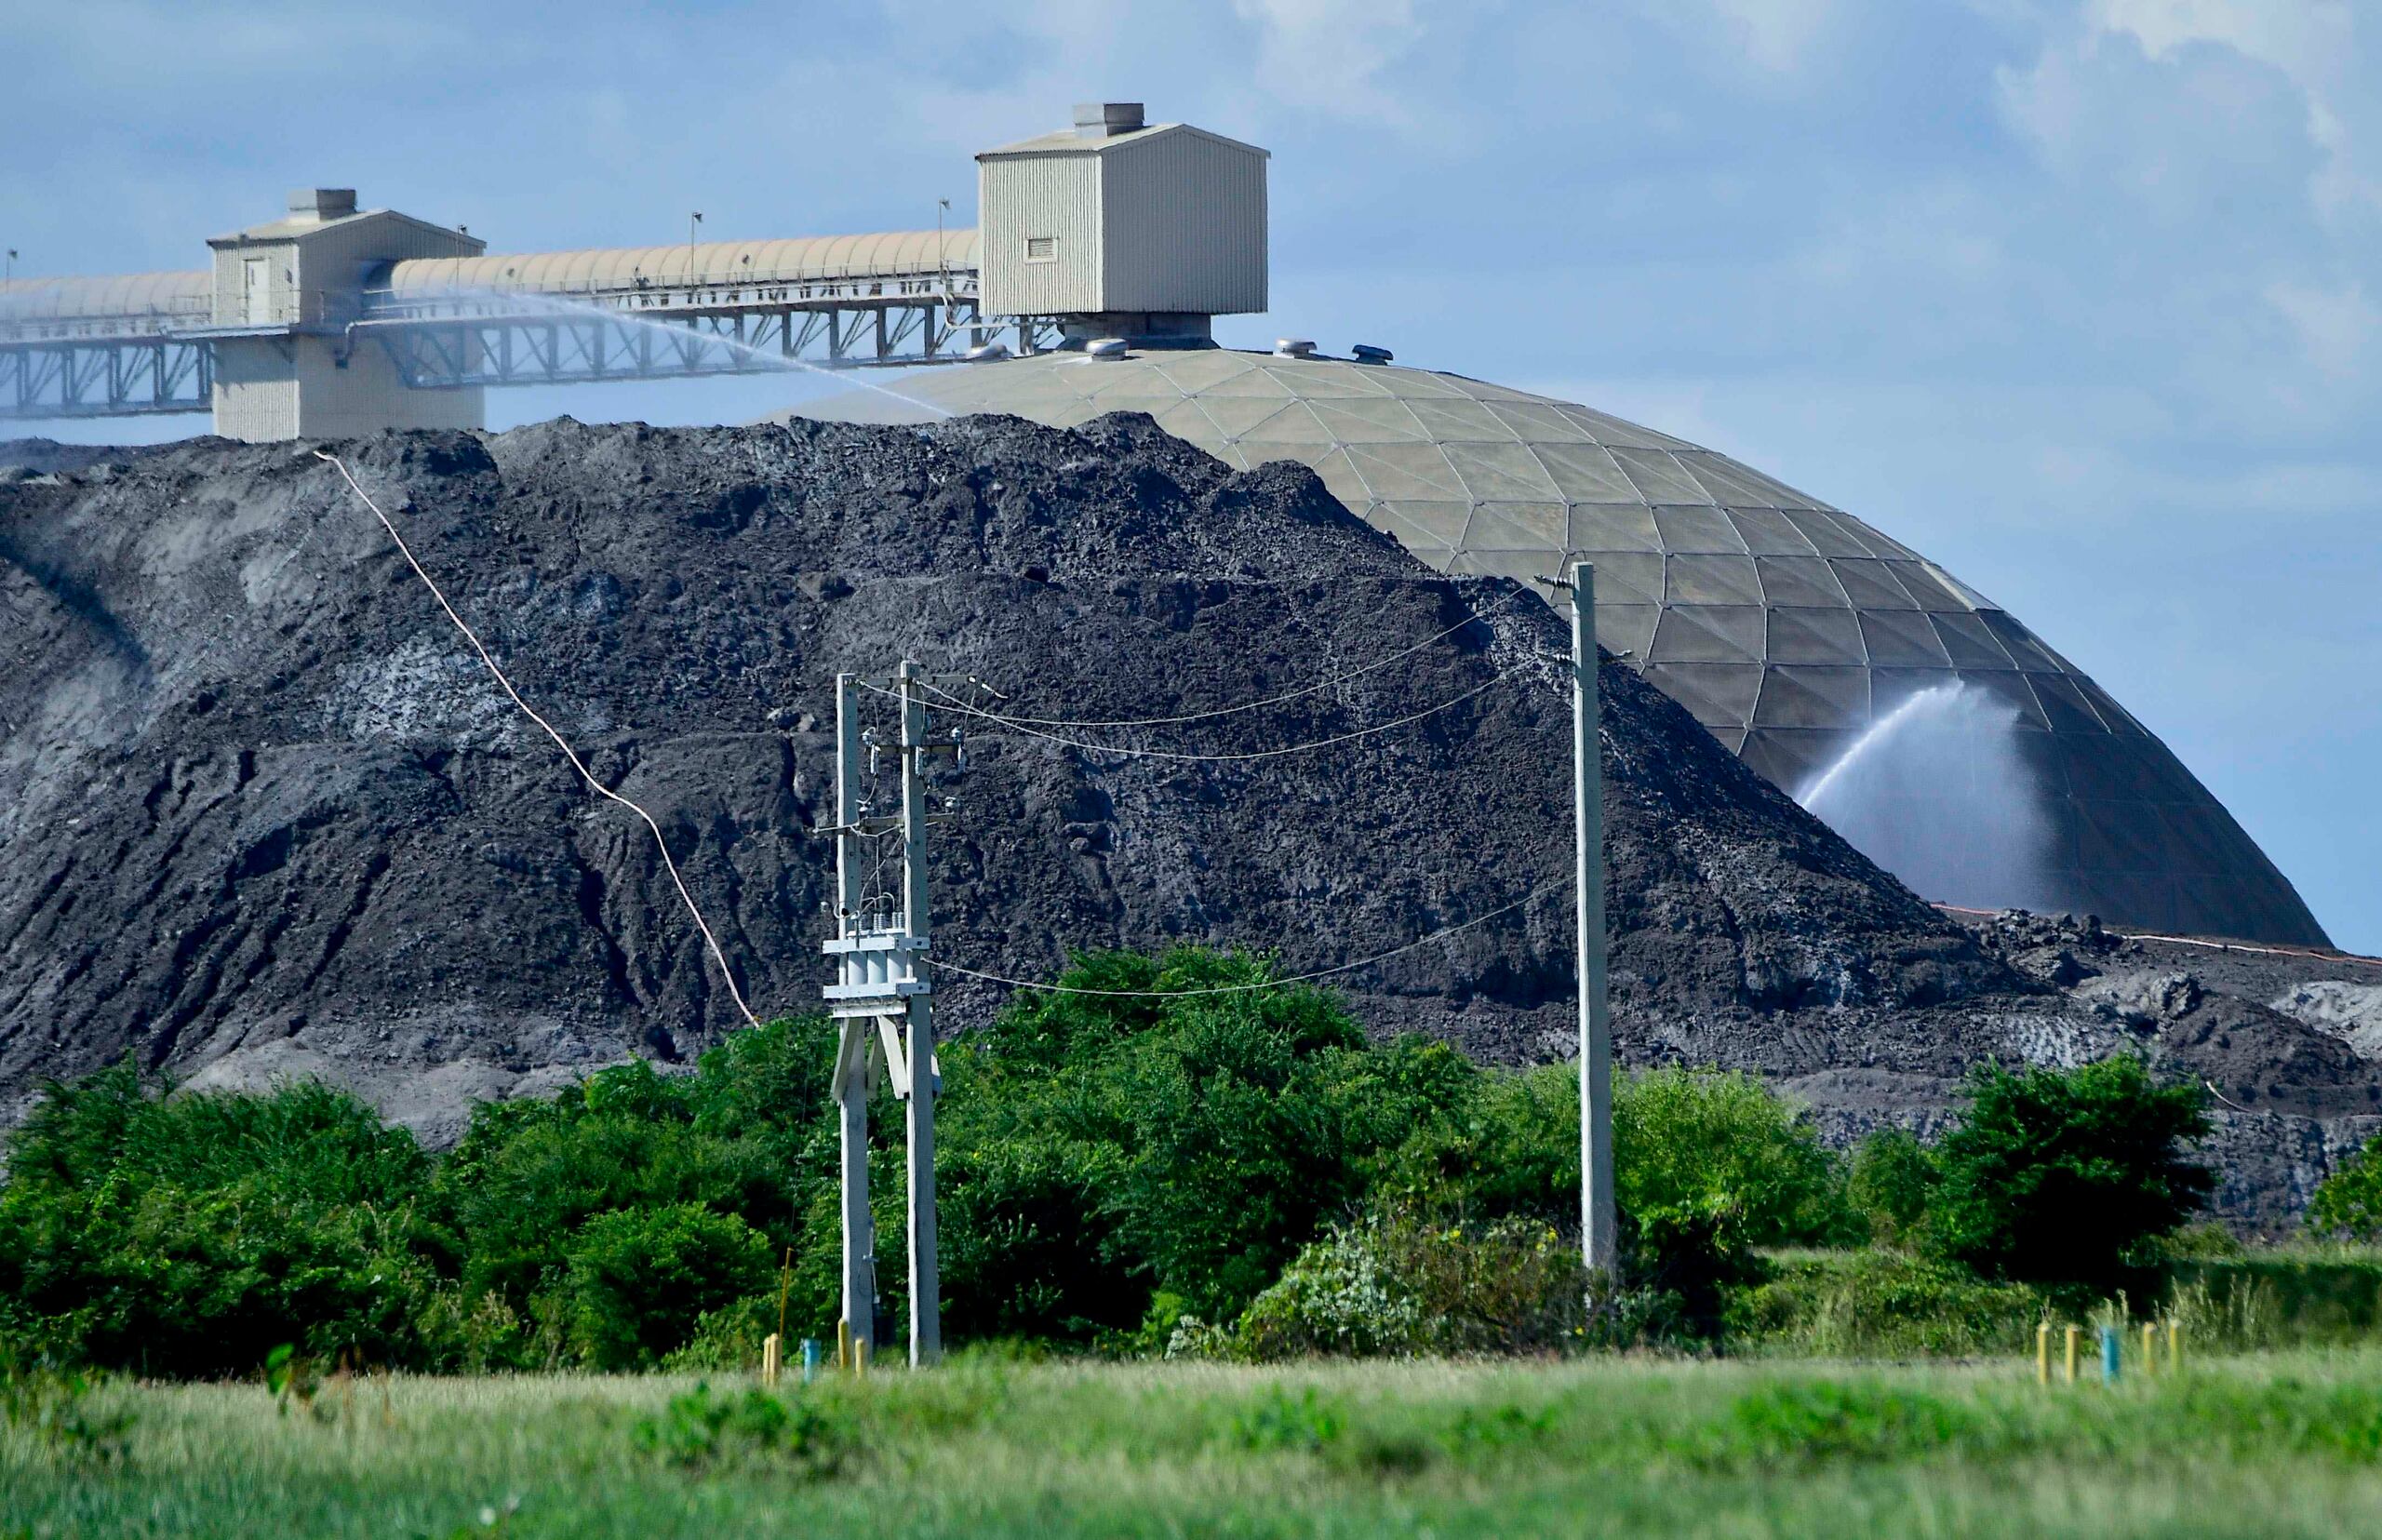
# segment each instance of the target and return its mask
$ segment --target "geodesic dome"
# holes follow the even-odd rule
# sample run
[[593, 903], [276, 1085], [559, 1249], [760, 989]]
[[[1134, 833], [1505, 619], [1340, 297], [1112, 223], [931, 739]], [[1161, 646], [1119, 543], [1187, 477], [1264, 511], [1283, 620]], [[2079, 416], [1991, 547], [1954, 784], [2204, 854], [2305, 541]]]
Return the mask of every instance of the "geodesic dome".
[[[1556, 574], [1570, 557], [1596, 564], [1598, 639], [1636, 666], [1771, 782], [1798, 795], [1930, 900], [1978, 907], [2069, 908], [2129, 926], [2318, 945], [2325, 935], [2286, 878], [2161, 742], [2029, 629], [1929, 560], [1855, 518], [1722, 455], [1584, 407], [1455, 376], [1388, 365], [1216, 350], [1141, 352], [1109, 359], [1065, 352], [967, 366], [903, 380], [901, 393], [951, 413], [999, 412], [1063, 428], [1111, 411], [1145, 412], [1176, 435], [1239, 468], [1282, 458], [1307, 463], [1350, 509], [1439, 569], [1523, 578]], [[903, 420], [901, 402], [863, 390], [783, 414], [860, 421]], [[1839, 766], [1827, 797], [1810, 795]]]

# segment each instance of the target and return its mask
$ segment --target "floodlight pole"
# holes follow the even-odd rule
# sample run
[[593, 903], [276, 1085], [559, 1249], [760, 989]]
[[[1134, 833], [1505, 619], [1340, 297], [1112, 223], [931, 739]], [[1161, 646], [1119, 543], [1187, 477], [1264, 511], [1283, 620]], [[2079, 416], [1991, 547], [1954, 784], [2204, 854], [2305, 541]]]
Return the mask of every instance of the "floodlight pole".
[[1571, 571], [1574, 698], [1575, 877], [1577, 891], [1577, 961], [1580, 1051], [1583, 1253], [1592, 1284], [1611, 1285], [1617, 1266], [1617, 1216], [1614, 1198], [1612, 1142], [1611, 1034], [1608, 1014], [1603, 818], [1600, 752], [1600, 713], [1592, 563], [1576, 562]]

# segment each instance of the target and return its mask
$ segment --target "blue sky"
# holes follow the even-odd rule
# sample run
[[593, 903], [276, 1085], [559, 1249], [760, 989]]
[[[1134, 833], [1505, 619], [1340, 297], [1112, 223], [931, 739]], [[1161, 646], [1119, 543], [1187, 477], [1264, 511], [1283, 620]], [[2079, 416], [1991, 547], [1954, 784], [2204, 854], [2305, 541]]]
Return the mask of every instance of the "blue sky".
[[[200, 266], [203, 236], [272, 215], [292, 185], [357, 185], [367, 202], [468, 226], [503, 250], [680, 240], [692, 208], [718, 238], [930, 226], [938, 195], [970, 219], [973, 150], [1060, 125], [1077, 99], [1131, 100], [1273, 149], [1273, 315], [1222, 323], [1227, 342], [1295, 333], [1585, 401], [1733, 453], [1892, 531], [2021, 616], [2157, 730], [2281, 864], [2342, 945], [2382, 951], [2382, 14], [2330, 0], [1198, 0], [1184, 3], [494, 6], [16, 1], [0, 17], [12, 88], [0, 111], [0, 236], [25, 275]], [[494, 426], [546, 416], [738, 422], [815, 388], [769, 379], [490, 395]]]

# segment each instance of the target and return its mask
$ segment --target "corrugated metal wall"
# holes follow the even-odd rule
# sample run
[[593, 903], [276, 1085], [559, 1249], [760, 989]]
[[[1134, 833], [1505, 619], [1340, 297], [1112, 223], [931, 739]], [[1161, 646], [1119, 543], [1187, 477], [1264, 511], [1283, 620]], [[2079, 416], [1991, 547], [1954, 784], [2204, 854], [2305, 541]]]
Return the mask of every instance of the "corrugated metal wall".
[[1104, 310], [1221, 315], [1262, 312], [1267, 308], [1266, 157], [1197, 133], [1170, 133], [1115, 147], [1100, 157], [1105, 169], [1101, 205], [1105, 234]]
[[[1102, 269], [1099, 156], [1091, 154], [1045, 154], [985, 160], [980, 163], [981, 289], [985, 313], [1003, 315], [1048, 315], [1101, 311]], [[1055, 261], [1026, 262], [1024, 243], [1032, 237], [1055, 237]]]

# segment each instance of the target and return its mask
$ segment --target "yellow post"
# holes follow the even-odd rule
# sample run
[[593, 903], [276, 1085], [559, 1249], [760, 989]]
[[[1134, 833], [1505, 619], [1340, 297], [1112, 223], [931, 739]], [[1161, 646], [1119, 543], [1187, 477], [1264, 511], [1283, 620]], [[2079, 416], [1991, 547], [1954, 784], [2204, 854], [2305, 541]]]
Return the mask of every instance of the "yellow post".
[[779, 1382], [782, 1364], [782, 1336], [773, 1333], [764, 1338], [761, 1375], [764, 1385], [773, 1386]]
[[2081, 1328], [2074, 1325], [2065, 1327], [2065, 1378], [2067, 1383], [2073, 1385], [2077, 1379]]
[[2156, 1375], [2156, 1346], [2158, 1329], [2154, 1323], [2147, 1322], [2141, 1327], [2143, 1371], [2146, 1375]]
[[2050, 1383], [2050, 1323], [2046, 1320], [2039, 1324], [2036, 1341], [2036, 1377], [2039, 1384], [2046, 1386]]
[[854, 1339], [854, 1347], [858, 1376], [864, 1379], [867, 1373], [871, 1353], [871, 1343], [867, 1337], [863, 1336]]
[[2183, 1327], [2171, 1319], [2167, 1328], [2170, 1373], [2180, 1373], [2183, 1359]]
[[853, 1369], [853, 1339], [849, 1321], [839, 1319], [837, 1325], [836, 1368], [839, 1373], [850, 1372]]

